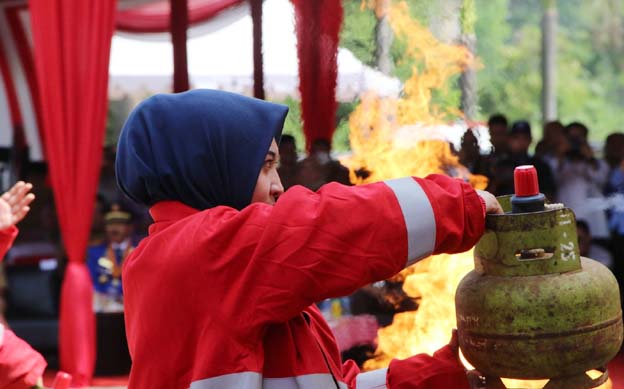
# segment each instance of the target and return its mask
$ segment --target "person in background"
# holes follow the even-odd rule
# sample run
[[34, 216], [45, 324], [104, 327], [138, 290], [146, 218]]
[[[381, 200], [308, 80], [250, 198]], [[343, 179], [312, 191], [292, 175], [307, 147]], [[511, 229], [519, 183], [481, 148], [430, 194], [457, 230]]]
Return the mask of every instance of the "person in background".
[[292, 135], [284, 134], [281, 139], [280, 146], [279, 144], [280, 159], [278, 167], [278, 172], [281, 178], [285, 190], [296, 184], [298, 169], [298, 156], [296, 146], [296, 140]]
[[350, 185], [349, 174], [349, 170], [337, 161], [332, 159], [330, 152], [331, 148], [330, 142], [324, 139], [318, 139], [312, 142], [309, 156], [298, 164], [297, 183], [311, 190], [315, 191], [325, 184], [332, 182], [337, 182], [346, 185]]
[[[116, 149], [116, 145], [106, 145], [103, 150], [102, 157], [102, 164], [100, 173], [96, 206], [100, 205], [104, 210], [108, 208], [108, 204], [117, 203], [123, 208], [133, 215], [134, 239], [137, 241], [147, 235], [147, 228], [151, 221], [147, 208], [128, 200], [123, 195], [117, 186], [114, 168]], [[98, 234], [96, 230], [92, 232], [92, 238], [97, 238], [90, 244], [96, 245], [98, 236], [104, 238], [103, 228], [104, 224], [101, 222], [97, 223], [94, 218], [94, 227], [98, 226], [102, 229]], [[104, 215], [103, 211], [99, 214], [100, 219]]]
[[483, 159], [481, 155], [477, 139], [472, 130], [468, 129], [463, 135], [461, 143], [461, 147], [457, 154], [459, 158], [459, 162], [469, 170], [472, 174], [481, 174], [486, 175], [483, 169]]
[[615, 132], [608, 135], [605, 142], [604, 149], [604, 158], [609, 167], [610, 173], [617, 171], [622, 169], [622, 162], [624, 159], [624, 132]]
[[493, 148], [492, 154], [499, 156], [504, 156], [508, 151], [508, 120], [505, 115], [499, 114], [493, 114], [488, 120], [488, 127], [490, 134], [490, 138]]
[[[509, 153], [503, 165], [511, 168], [503, 170], [505, 174], [500, 170], [497, 178], [500, 182], [497, 193], [501, 195], [514, 193], [513, 169], [518, 166], [525, 165], [533, 165], [537, 169], [540, 190], [550, 200], [554, 199], [556, 192], [556, 187], [550, 166], [539, 159], [534, 157], [529, 154], [529, 148], [532, 142], [532, 134], [530, 124], [524, 120], [520, 120], [513, 123], [509, 132]], [[499, 190], [503, 188], [503, 193]]]
[[503, 114], [493, 114], [488, 121], [488, 127], [490, 135], [490, 140], [492, 144], [492, 149], [488, 155], [482, 156], [482, 163], [479, 172], [488, 178], [488, 185], [487, 190], [498, 195], [504, 190], [496, 187], [497, 183], [496, 179], [498, 175], [506, 176], [506, 171], [498, 171], [503, 167], [500, 162], [506, 158], [508, 154], [508, 120]]
[[[0, 389], [28, 389], [42, 386], [42, 376], [47, 364], [42, 356], [14, 334], [10, 329], [0, 323]], [[18, 233], [16, 224], [22, 220], [30, 210], [30, 205], [35, 196], [30, 192], [33, 185], [19, 181], [11, 189], [0, 196], [0, 259], [4, 257]]]
[[547, 122], [544, 126], [542, 139], [537, 143], [534, 156], [539, 159], [547, 163], [557, 158], [560, 153], [561, 148], [565, 145], [566, 141], [564, 138], [564, 126], [559, 120]]
[[573, 210], [578, 218], [586, 221], [594, 239], [604, 241], [610, 238], [605, 209], [605, 201], [603, 190], [608, 178], [609, 168], [605, 162], [594, 157], [593, 151], [588, 141], [588, 128], [583, 123], [574, 122], [567, 125], [564, 131], [566, 142], [561, 149], [557, 159], [553, 160], [551, 167], [558, 190], [556, 200]]
[[132, 237], [133, 229], [133, 214], [119, 203], [113, 203], [108, 212], [103, 215], [105, 241], [88, 248], [87, 263], [94, 287], [93, 300], [93, 309], [96, 314], [96, 335], [97, 349], [95, 374], [104, 376], [109, 375], [121, 375], [129, 373], [131, 361], [129, 356], [124, 323], [124, 307], [122, 287], [122, 267], [125, 260], [135, 247]]
[[601, 263], [611, 269], [613, 269], [613, 259], [610, 252], [606, 249], [592, 242], [592, 236], [588, 224], [583, 220], [576, 220], [579, 249], [580, 255], [589, 258], [593, 259]]
[[123, 299], [121, 273], [122, 266], [124, 261], [134, 248], [132, 237], [132, 214], [123, 208], [116, 202], [104, 216], [104, 230], [106, 238], [106, 242], [89, 247], [87, 255], [87, 262], [94, 288], [94, 312], [123, 312]]
[[604, 159], [609, 167], [609, 172], [607, 184], [605, 188], [605, 195], [611, 199], [611, 207], [608, 212], [609, 227], [611, 232], [611, 249], [615, 260], [613, 264], [613, 272], [620, 285], [620, 290], [624, 295], [624, 133], [620, 132], [616, 132], [609, 135], [606, 140], [604, 148]]

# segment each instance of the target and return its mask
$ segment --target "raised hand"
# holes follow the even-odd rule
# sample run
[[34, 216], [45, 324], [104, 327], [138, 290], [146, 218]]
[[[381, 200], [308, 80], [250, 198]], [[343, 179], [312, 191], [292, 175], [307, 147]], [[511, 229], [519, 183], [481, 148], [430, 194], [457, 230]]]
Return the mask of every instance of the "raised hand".
[[30, 209], [29, 204], [34, 200], [35, 196], [30, 191], [32, 188], [32, 184], [19, 181], [9, 190], [0, 196], [0, 230], [3, 230], [16, 224], [23, 219]]

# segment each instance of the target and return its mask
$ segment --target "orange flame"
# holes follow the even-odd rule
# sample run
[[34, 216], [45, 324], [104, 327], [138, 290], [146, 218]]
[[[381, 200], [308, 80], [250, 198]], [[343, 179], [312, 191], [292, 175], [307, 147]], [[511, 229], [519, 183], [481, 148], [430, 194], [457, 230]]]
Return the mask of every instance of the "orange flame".
[[[363, 95], [361, 103], [350, 117], [350, 140], [353, 156], [342, 161], [352, 168], [351, 180], [359, 184], [408, 175], [423, 176], [433, 173], [448, 173], [451, 169], [455, 175], [467, 179], [480, 188], [485, 187], [487, 181], [482, 177], [473, 177], [459, 163], [443, 134], [446, 123], [463, 118], [461, 112], [453, 108], [444, 108], [432, 103], [433, 91], [445, 89], [449, 77], [458, 74], [467, 67], [476, 65], [475, 59], [465, 47], [446, 44], [439, 41], [425, 28], [409, 16], [410, 12], [405, 1], [390, 5], [389, 20], [395, 34], [407, 42], [406, 52], [416, 63], [412, 68], [412, 77], [405, 82], [401, 98], [380, 98], [371, 92]], [[361, 174], [356, 174], [356, 169], [366, 170], [371, 174], [363, 178]], [[373, 9], [377, 4], [370, 0], [367, 5]]]
[[[350, 167], [352, 181], [359, 184], [406, 176], [425, 176], [433, 173], [454, 175], [470, 181], [475, 187], [484, 188], [488, 182], [485, 177], [471, 175], [459, 162], [444, 134], [458, 125], [448, 125], [449, 122], [462, 119], [462, 113], [456, 109], [445, 109], [432, 103], [433, 91], [445, 88], [449, 77], [476, 63], [467, 48], [445, 44], [436, 40], [428, 30], [409, 17], [410, 12], [405, 1], [390, 5], [389, 19], [395, 35], [406, 38], [408, 55], [416, 60], [412, 70], [412, 77], [405, 82], [401, 98], [381, 98], [373, 93], [364, 94], [359, 105], [350, 117], [350, 138], [353, 155], [342, 162]], [[387, 366], [392, 358], [404, 358], [422, 352], [432, 353], [447, 343], [455, 323], [454, 293], [458, 283], [465, 274], [473, 268], [472, 253], [468, 252], [457, 255], [441, 255], [428, 258], [403, 271], [401, 276], [405, 278], [404, 289], [408, 295], [419, 300], [419, 310], [395, 315], [393, 324], [379, 331], [377, 357], [365, 363], [366, 370]], [[367, 6], [374, 8], [376, 3], [368, 1]]]
[[404, 271], [407, 273], [403, 288], [408, 296], [420, 299], [418, 310], [396, 314], [393, 321], [392, 325], [381, 329], [378, 334], [378, 341], [377, 358], [367, 361], [365, 369], [373, 369], [387, 366], [392, 358], [398, 358], [402, 359], [420, 353], [432, 353], [450, 341], [451, 329], [455, 328], [455, 311], [454, 300], [455, 290], [460, 280], [473, 268], [472, 251], [456, 255], [438, 255], [419, 262]]
[[[462, 113], [455, 109], [444, 109], [432, 103], [432, 91], [445, 88], [449, 78], [469, 67], [479, 65], [465, 47], [449, 45], [438, 41], [428, 30], [412, 19], [404, 1], [390, 5], [389, 20], [395, 34], [406, 39], [408, 55], [416, 60], [412, 77], [405, 83], [401, 98], [381, 98], [373, 93], [364, 94], [359, 105], [350, 117], [350, 139], [353, 155], [341, 161], [350, 168], [352, 182], [360, 184], [407, 176], [424, 176], [434, 173], [448, 174], [468, 180], [475, 188], [483, 189], [488, 184], [485, 177], [472, 175], [459, 162], [443, 133], [456, 127], [447, 123], [462, 119]], [[456, 327], [454, 296], [459, 281], [473, 268], [472, 250], [463, 254], [431, 256], [404, 270], [398, 277], [404, 279], [403, 288], [408, 296], [419, 299], [418, 310], [395, 315], [392, 325], [379, 330], [377, 355], [364, 364], [365, 370], [387, 367], [392, 358], [405, 358], [420, 353], [432, 353], [448, 343], [452, 329]], [[535, 384], [517, 381], [506, 381], [507, 385], [521, 384], [525, 387], [542, 387], [544, 382]], [[362, 5], [374, 9], [378, 5], [375, 0], [362, 0]]]

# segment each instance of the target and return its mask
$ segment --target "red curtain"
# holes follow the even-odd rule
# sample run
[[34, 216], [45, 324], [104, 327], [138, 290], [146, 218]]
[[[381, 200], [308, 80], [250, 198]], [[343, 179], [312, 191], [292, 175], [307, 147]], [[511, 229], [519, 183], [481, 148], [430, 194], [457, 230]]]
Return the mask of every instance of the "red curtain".
[[95, 356], [95, 323], [92, 308], [92, 284], [84, 262], [101, 162], [107, 107], [108, 67], [116, 4], [116, 0], [30, 0], [30, 6], [36, 70], [40, 93], [46, 156], [48, 160], [51, 180], [64, 245], [68, 259], [61, 295], [60, 329], [60, 367], [74, 376], [73, 386], [86, 386], [93, 375]]
[[337, 55], [339, 35], [343, 17], [342, 0], [294, 0], [296, 21], [297, 47], [299, 62], [299, 70], [302, 117], [307, 149], [316, 139], [324, 139], [331, 142], [335, 126], [336, 99], [335, 94], [337, 79]]
[[187, 54], [187, 41], [188, 19], [188, 0], [170, 0], [170, 13], [171, 37], [173, 49], [174, 68], [173, 81], [173, 92], [177, 93], [189, 90], [189, 80]]
[[254, 81], [254, 97], [261, 99], [265, 99], [264, 82], [263, 57], [262, 50], [262, 10], [263, 0], [249, 0], [250, 7], [253, 25], [253, 55], [254, 71], [253, 75]]
[[[156, 3], [150, 3], [125, 10], [117, 12], [116, 19], [116, 29], [129, 32], [168, 32], [170, 28], [170, 7], [168, 1], [164, 0]], [[188, 16], [189, 24], [192, 25], [205, 21], [215, 16], [227, 8], [238, 5], [246, 0], [188, 0]]]

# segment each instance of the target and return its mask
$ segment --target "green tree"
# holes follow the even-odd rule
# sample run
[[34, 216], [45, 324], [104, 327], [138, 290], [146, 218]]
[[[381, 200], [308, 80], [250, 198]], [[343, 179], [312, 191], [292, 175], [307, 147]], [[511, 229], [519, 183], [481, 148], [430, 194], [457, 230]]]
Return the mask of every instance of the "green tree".
[[514, 31], [513, 19], [510, 14], [510, 0], [476, 0], [477, 12], [476, 30], [477, 40], [477, 54], [483, 66], [477, 75], [477, 80], [481, 120], [486, 120], [492, 113], [503, 113], [512, 120], [525, 119], [537, 124], [541, 118], [540, 107], [541, 79], [539, 71], [540, 67], [540, 43], [539, 14], [532, 24], [517, 24]]
[[376, 19], [374, 13], [367, 8], [362, 9], [362, 4], [361, 0], [343, 0], [343, 11], [344, 17], [343, 24], [340, 35], [340, 46], [349, 49], [360, 61], [369, 66], [374, 67], [376, 62], [375, 53], [375, 31]]
[[332, 145], [334, 152], [345, 152], [351, 150], [349, 138], [349, 117], [359, 103], [359, 100], [349, 103], [339, 103], [336, 114], [336, 129], [333, 136]]
[[123, 125], [131, 110], [131, 100], [129, 96], [126, 95], [116, 99], [109, 99], [108, 104], [107, 117], [104, 144], [107, 146], [116, 145]]
[[[557, 64], [557, 94], [559, 119], [564, 123], [576, 120], [584, 121], [590, 129], [590, 138], [601, 141], [608, 133], [620, 127], [619, 111], [624, 101], [624, 78], [621, 74], [621, 62], [624, 54], [621, 41], [622, 10], [617, 1], [608, 0], [598, 3], [575, 0], [557, 2], [559, 16]], [[541, 111], [538, 103], [541, 95], [540, 52], [538, 44], [541, 38], [539, 31], [541, 0], [477, 0], [477, 21], [478, 53], [484, 65], [478, 76], [479, 100], [483, 119], [495, 112], [506, 113], [511, 120], [524, 118], [531, 121], [537, 129], [541, 128]]]
[[[375, 28], [377, 21], [373, 10], [362, 6], [362, 0], [343, 0], [344, 20], [340, 37], [340, 45], [350, 50], [360, 61], [369, 66], [374, 67], [376, 66]], [[391, 55], [393, 63], [393, 75], [403, 80], [407, 79], [411, 74], [414, 63], [411, 59], [405, 56], [405, 43], [404, 39], [393, 39], [391, 50]], [[428, 2], [420, 0], [407, 0], [411, 14], [420, 21], [424, 23], [428, 21], [433, 9]]]
[[294, 136], [297, 147], [297, 151], [301, 153], [305, 148], [305, 138], [302, 125], [301, 118], [300, 102], [289, 96], [283, 101], [278, 102], [289, 107], [289, 111], [285, 120], [283, 131], [283, 134], [288, 134]]
[[[619, 113], [624, 101], [624, 10], [619, 0], [605, 0], [598, 2], [579, 0], [557, 1], [558, 20], [556, 73], [557, 79], [557, 102], [559, 119], [565, 123], [575, 120], [584, 121], [590, 129], [590, 139], [601, 140], [609, 133], [621, 127]], [[477, 73], [479, 120], [485, 120], [492, 114], [499, 112], [507, 115], [510, 120], [525, 119], [530, 121], [536, 130], [535, 136], [539, 137], [542, 119], [541, 104], [542, 85], [541, 66], [541, 31], [540, 26], [543, 10], [543, 0], [475, 0], [476, 14], [475, 34], [477, 39], [477, 54], [483, 66]], [[343, 0], [345, 15], [341, 45], [353, 51], [358, 58], [368, 65], [374, 64], [374, 15], [370, 9], [360, 10], [361, 0]], [[394, 64], [393, 74], [403, 80], [410, 76], [415, 63], [404, 55], [406, 41], [394, 38], [391, 52]], [[439, 2], [409, 0], [411, 14], [424, 24], [439, 16], [438, 12], [444, 12]], [[460, 97], [457, 79], [449, 80], [448, 89], [435, 92], [433, 102], [443, 107], [459, 107]]]

